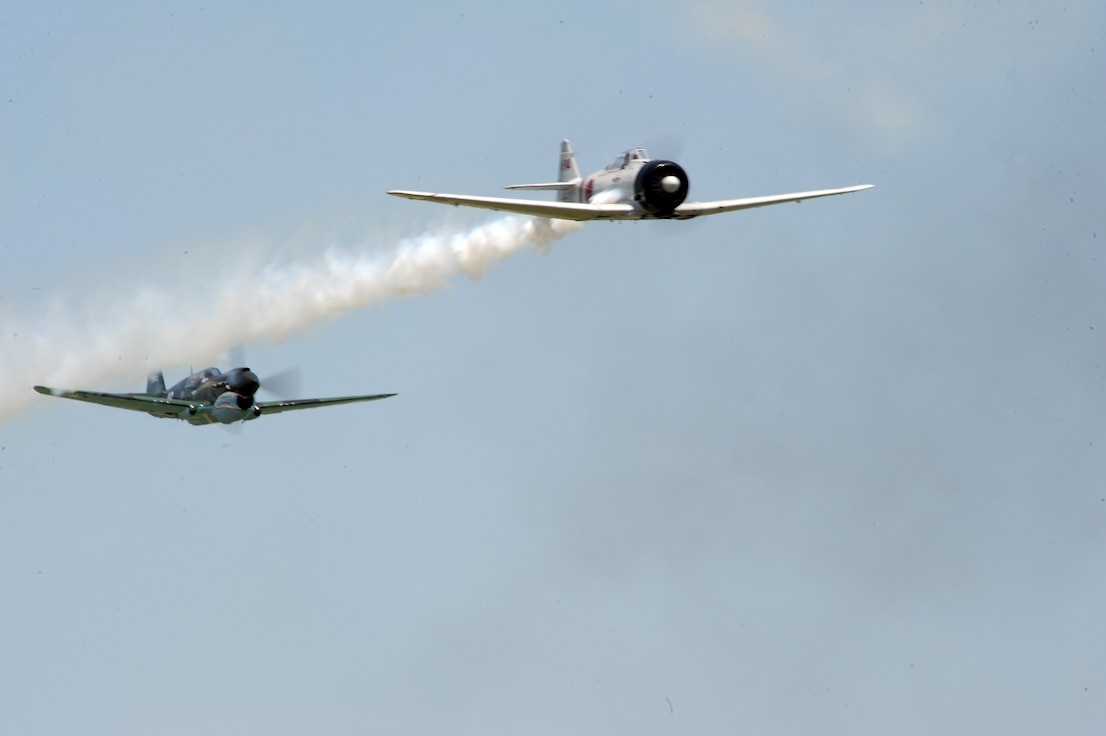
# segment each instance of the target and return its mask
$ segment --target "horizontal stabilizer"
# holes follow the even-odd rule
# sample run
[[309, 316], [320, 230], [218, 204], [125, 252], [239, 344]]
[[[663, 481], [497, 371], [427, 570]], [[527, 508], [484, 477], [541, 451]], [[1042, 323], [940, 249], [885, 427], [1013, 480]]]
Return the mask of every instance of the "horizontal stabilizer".
[[533, 184], [508, 185], [503, 189], [512, 190], [542, 190], [565, 191], [571, 190], [579, 184], [579, 178], [571, 181]]

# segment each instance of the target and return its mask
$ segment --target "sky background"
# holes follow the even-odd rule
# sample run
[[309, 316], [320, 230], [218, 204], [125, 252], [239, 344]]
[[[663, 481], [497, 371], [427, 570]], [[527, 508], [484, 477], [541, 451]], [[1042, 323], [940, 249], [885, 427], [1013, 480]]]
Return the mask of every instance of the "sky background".
[[[16, 2], [0, 10], [0, 479], [0, 733], [9, 734], [967, 734], [1098, 733], [1106, 719], [1106, 422], [1105, 216], [1106, 10], [1094, 2], [777, 4], [752, 0], [664, 2], [224, 4], [217, 6]], [[388, 300], [244, 346], [250, 366], [263, 376], [300, 365], [305, 397], [397, 391], [392, 400], [263, 418], [236, 434], [31, 394], [30, 385], [64, 374], [80, 389], [141, 390], [147, 369], [161, 366], [171, 382], [211, 361], [210, 345], [274, 309], [259, 297], [274, 269], [321, 264], [334, 252], [388, 260], [398, 243], [479, 228], [501, 216], [388, 198], [392, 187], [493, 195], [505, 184], [551, 180], [566, 136], [586, 173], [640, 144], [687, 167], [694, 201], [873, 183], [873, 191], [680, 223], [592, 223], [538, 253], [526, 248], [476, 281], [460, 277], [433, 294]], [[143, 324], [150, 344], [103, 341], [124, 320]], [[242, 296], [233, 313], [217, 307], [227, 290]], [[170, 295], [152, 310], [148, 290]]]

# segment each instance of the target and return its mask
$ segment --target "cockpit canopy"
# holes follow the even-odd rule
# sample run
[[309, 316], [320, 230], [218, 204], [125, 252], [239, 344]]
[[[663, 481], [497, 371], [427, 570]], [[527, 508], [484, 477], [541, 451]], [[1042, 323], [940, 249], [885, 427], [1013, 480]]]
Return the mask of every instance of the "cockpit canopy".
[[622, 153], [613, 160], [606, 168], [607, 171], [623, 169], [628, 165], [635, 162], [642, 162], [650, 160], [646, 150], [642, 148], [635, 148]]
[[194, 389], [204, 383], [221, 376], [221, 371], [214, 367], [209, 367], [196, 372], [185, 379], [184, 384], [185, 389], [190, 390]]

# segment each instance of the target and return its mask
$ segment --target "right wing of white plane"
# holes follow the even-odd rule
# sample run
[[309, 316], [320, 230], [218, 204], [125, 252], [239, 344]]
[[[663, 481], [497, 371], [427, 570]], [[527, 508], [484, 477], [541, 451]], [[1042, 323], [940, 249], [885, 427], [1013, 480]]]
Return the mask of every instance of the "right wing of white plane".
[[404, 198], [493, 210], [533, 216], [580, 221], [603, 219], [611, 220], [624, 219], [642, 219], [649, 214], [627, 203], [615, 204], [592, 204], [489, 197], [395, 190], [391, 190], [388, 194]]

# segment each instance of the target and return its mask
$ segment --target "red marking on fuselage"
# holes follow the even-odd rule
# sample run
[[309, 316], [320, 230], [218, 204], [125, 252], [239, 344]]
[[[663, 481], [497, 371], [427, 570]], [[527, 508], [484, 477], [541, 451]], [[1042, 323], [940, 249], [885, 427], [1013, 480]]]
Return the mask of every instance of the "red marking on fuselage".
[[593, 178], [589, 177], [584, 183], [584, 185], [581, 189], [581, 203], [588, 203], [592, 195], [594, 183]]

